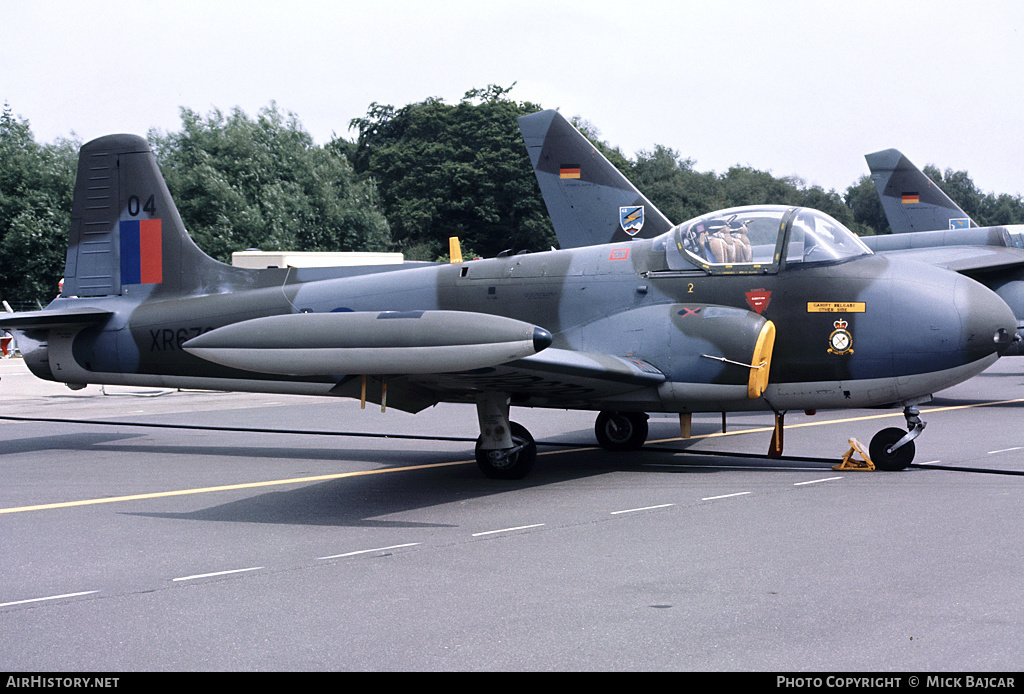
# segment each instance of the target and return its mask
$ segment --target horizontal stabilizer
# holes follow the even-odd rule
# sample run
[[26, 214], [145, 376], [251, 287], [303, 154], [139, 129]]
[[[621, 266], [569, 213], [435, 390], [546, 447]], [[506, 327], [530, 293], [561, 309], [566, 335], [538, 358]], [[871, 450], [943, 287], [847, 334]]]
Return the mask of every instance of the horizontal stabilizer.
[[493, 366], [535, 354], [552, 343], [549, 331], [521, 321], [486, 314], [452, 311], [413, 311], [409, 312], [357, 312], [303, 313], [265, 317], [232, 324], [206, 333], [184, 343], [183, 348], [195, 356], [227, 366], [258, 372], [298, 376], [367, 374], [378, 375], [447, 373]]
[[111, 311], [85, 307], [75, 308], [11, 313], [0, 316], [0, 329], [8, 330], [15, 329], [23, 330], [80, 327], [102, 323], [111, 315]]

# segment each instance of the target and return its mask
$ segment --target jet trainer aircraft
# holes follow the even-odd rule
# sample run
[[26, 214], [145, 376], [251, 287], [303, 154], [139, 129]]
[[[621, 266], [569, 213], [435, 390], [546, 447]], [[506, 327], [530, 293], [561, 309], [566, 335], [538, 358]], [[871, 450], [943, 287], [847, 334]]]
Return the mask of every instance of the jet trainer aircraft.
[[[877, 466], [896, 470], [910, 464], [922, 425], [915, 406], [935, 392], [980, 373], [1009, 346], [1016, 322], [1004, 302], [983, 286], [943, 269], [876, 256], [836, 220], [810, 209], [765, 206], [719, 212], [673, 227], [653, 239], [417, 267], [249, 270], [225, 265], [206, 256], [189, 238], [147, 143], [134, 135], [111, 135], [86, 143], [81, 150], [62, 294], [45, 309], [0, 317], [0, 328], [16, 331], [26, 364], [38, 377], [78, 387], [90, 383], [326, 395], [359, 398], [414, 413], [439, 402], [475, 403], [481, 431], [476, 448], [477, 465], [490, 477], [519, 478], [530, 472], [537, 448], [527, 429], [509, 420], [510, 406], [598, 410], [596, 434], [603, 447], [627, 451], [644, 444], [648, 412], [688, 413], [748, 410], [776, 411], [779, 423], [785, 410], [859, 407], [902, 402], [910, 431], [885, 429], [872, 440], [871, 453]], [[713, 235], [729, 235], [736, 254], [725, 261], [714, 255]], [[638, 222], [633, 209], [620, 216], [625, 225]]]
[[[893, 234], [867, 237], [862, 240], [875, 251], [881, 253], [895, 253], [962, 273], [986, 285], [1006, 301], [1017, 317], [1018, 327], [1024, 327], [1024, 225], [981, 227], [905, 156], [896, 149], [888, 149], [865, 156]], [[1007, 354], [1020, 354], [1022, 345], [1018, 341]]]

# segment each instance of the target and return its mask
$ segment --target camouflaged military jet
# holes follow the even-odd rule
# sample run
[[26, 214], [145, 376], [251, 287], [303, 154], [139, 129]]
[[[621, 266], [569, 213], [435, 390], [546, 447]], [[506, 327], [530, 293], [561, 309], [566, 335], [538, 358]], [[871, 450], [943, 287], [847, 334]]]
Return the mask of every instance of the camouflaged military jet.
[[[914, 457], [912, 440], [923, 428], [914, 405], [990, 366], [1010, 343], [1015, 321], [1004, 303], [983, 286], [947, 270], [875, 256], [844, 226], [815, 210], [769, 206], [722, 211], [668, 229], [653, 239], [440, 264], [359, 268], [251, 270], [229, 266], [207, 257], [189, 238], [145, 139], [112, 134], [81, 147], [63, 291], [46, 309], [0, 317], [0, 328], [14, 331], [27, 365], [38, 377], [79, 387], [89, 383], [213, 389], [349, 397], [415, 412], [440, 402], [473, 403], [482, 431], [475, 450], [480, 469], [491, 478], [521, 478], [532, 469], [537, 445], [527, 430], [509, 419], [510, 406], [597, 410], [596, 439], [608, 449], [629, 450], [644, 444], [649, 412], [678, 413], [683, 424], [692, 412], [771, 411], [804, 410], [904, 403], [911, 430], [883, 429], [871, 445], [879, 467], [902, 468]], [[619, 224], [636, 225], [634, 209], [617, 217]]]
[[[905, 156], [897, 150], [889, 149], [869, 154], [865, 157], [893, 234], [863, 238], [865, 243], [877, 253], [896, 254], [956, 271], [971, 277], [992, 289], [1010, 306], [1017, 318], [1019, 328], [1024, 327], [1024, 225], [1007, 225], [981, 227]], [[1018, 340], [1007, 354], [1020, 355], [1024, 344]]]

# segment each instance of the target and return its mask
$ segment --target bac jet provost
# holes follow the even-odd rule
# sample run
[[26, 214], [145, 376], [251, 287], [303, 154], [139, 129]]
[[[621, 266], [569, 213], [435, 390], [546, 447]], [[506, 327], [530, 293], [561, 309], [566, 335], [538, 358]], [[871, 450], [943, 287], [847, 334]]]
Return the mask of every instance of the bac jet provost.
[[[63, 292], [46, 309], [0, 317], [0, 328], [15, 331], [27, 365], [38, 377], [79, 387], [90, 383], [343, 396], [415, 412], [440, 402], [475, 403], [481, 428], [475, 456], [485, 475], [516, 479], [530, 472], [537, 448], [527, 429], [509, 421], [510, 406], [597, 410], [596, 438], [607, 449], [635, 449], [645, 442], [648, 412], [679, 413], [681, 422], [693, 412], [810, 410], [903, 403], [910, 430], [884, 429], [871, 442], [876, 465], [896, 469], [909, 465], [921, 424], [915, 405], [987, 368], [1011, 342], [1015, 321], [1002, 299], [970, 279], [936, 267], [877, 257], [839, 223], [816, 210], [771, 206], [723, 211], [674, 227], [653, 239], [415, 267], [250, 270], [222, 264], [205, 255], [188, 236], [148, 145], [140, 136], [112, 135], [89, 142], [80, 151]], [[709, 259], [715, 234], [729, 233], [743, 255]]]

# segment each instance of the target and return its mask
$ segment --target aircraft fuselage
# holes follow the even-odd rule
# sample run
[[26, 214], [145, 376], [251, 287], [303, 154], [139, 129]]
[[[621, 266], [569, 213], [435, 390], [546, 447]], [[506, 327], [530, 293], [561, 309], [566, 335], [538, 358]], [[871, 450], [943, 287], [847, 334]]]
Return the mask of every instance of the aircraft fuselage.
[[[993, 335], [1001, 327], [1013, 326], [1005, 305], [983, 287], [952, 272], [880, 256], [865, 256], [837, 264], [800, 266], [772, 274], [710, 275], [699, 269], [670, 271], [650, 240], [528, 254], [231, 292], [136, 303], [119, 296], [57, 300], [52, 309], [77, 302], [114, 312], [106, 324], [82, 330], [51, 331], [47, 345], [33, 348], [31, 339], [20, 341], [30, 366], [38, 376], [74, 384], [91, 382], [351, 395], [336, 386], [339, 378], [277, 375], [225, 367], [189, 354], [184, 347], [193, 338], [230, 324], [269, 316], [296, 313], [452, 310], [501, 316], [544, 327], [553, 335], [552, 349], [636, 357], [667, 375], [666, 383], [609, 394], [566, 388], [565, 397], [532, 395], [529, 383], [507, 381], [505, 387], [526, 405], [683, 411], [849, 407], [897, 402], [930, 393], [957, 373], [965, 379], [994, 362]], [[770, 383], [763, 399], [749, 399], [737, 394], [747, 383], [747, 368], [705, 356], [715, 346], [739, 364], [747, 364], [751, 331], [756, 334], [758, 316], [771, 320], [778, 329]], [[440, 400], [466, 400], [476, 388], [502, 386], [501, 373], [463, 375], [464, 388], [436, 397]], [[708, 315], [732, 311], [718, 330]], [[699, 320], [711, 327], [694, 333]], [[391, 405], [403, 407], [400, 396]]]

